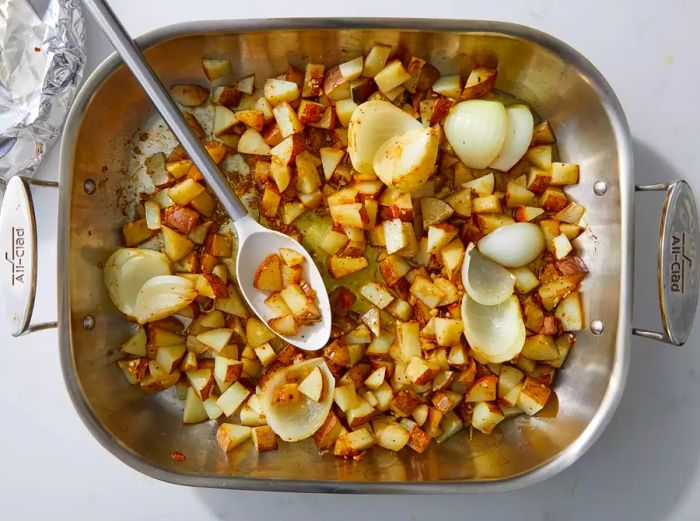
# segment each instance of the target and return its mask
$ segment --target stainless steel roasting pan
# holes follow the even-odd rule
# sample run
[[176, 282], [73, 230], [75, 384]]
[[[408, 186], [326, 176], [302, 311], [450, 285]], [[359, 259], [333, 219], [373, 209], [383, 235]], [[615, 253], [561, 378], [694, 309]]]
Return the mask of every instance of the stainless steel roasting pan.
[[[388, 43], [431, 61], [444, 73], [468, 73], [475, 63], [498, 64], [498, 88], [524, 100], [554, 127], [562, 160], [581, 164], [581, 183], [570, 190], [573, 198], [587, 207], [587, 229], [576, 245], [591, 272], [582, 285], [588, 324], [555, 384], [559, 405], [542, 417], [523, 417], [504, 423], [493, 436], [462, 433], [420, 455], [407, 451], [398, 454], [372, 449], [360, 463], [318, 454], [312, 441], [282, 445], [277, 452], [257, 454], [252, 447], [224, 455], [214, 441], [215, 422], [183, 427], [176, 398], [165, 394], [148, 396], [128, 385], [114, 362], [130, 327], [110, 301], [102, 281], [101, 265], [120, 243], [120, 228], [129, 219], [122, 211], [134, 194], [135, 180], [129, 175], [139, 130], [155, 119], [150, 103], [116, 55], [105, 60], [87, 80], [70, 113], [61, 146], [58, 248], [60, 350], [66, 385], [79, 414], [96, 439], [120, 460], [154, 478], [185, 485], [226, 488], [311, 492], [408, 493], [456, 493], [506, 490], [533, 484], [568, 467], [588, 449], [611, 419], [623, 391], [630, 357], [634, 178], [630, 132], [619, 102], [603, 77], [582, 55], [555, 38], [526, 27], [499, 22], [390, 19], [297, 19], [199, 22], [163, 28], [138, 39], [162, 82], [202, 81], [201, 56], [230, 57], [236, 75], [263, 78], [282, 73], [288, 61], [336, 63], [367, 51], [375, 42]], [[682, 344], [688, 335], [696, 309], [698, 236], [694, 201], [687, 184], [680, 182], [636, 188], [666, 191], [659, 248], [659, 286], [664, 332], [634, 331], [669, 343]], [[16, 335], [41, 327], [30, 324], [36, 254], [29, 184], [18, 178], [9, 184], [2, 212], [2, 246], [15, 261], [21, 233], [24, 279], [10, 285], [10, 263], [3, 263], [2, 282]], [[173, 450], [187, 455], [183, 462], [171, 459]]]

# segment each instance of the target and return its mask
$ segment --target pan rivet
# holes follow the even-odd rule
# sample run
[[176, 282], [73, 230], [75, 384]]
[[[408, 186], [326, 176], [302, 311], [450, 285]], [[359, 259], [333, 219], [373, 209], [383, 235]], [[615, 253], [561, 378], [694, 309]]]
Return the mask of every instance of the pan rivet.
[[88, 331], [92, 330], [94, 328], [95, 324], [95, 320], [93, 316], [91, 315], [86, 315], [83, 319], [83, 328]]
[[595, 319], [597, 320], [592, 320], [590, 324], [590, 328], [591, 332], [595, 335], [600, 335], [603, 333], [604, 329], [604, 323], [600, 320]]
[[84, 190], [88, 195], [92, 195], [96, 190], [96, 185], [93, 179], [87, 178], [84, 182]]
[[601, 180], [594, 183], [593, 190], [595, 194], [599, 196], [603, 196], [606, 193], [607, 189], [607, 184], [606, 182]]

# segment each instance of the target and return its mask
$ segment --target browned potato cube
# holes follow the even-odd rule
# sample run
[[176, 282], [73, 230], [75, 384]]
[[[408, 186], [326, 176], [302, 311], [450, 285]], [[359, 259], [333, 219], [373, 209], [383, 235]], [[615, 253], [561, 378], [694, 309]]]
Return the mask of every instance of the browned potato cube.
[[283, 404], [290, 404], [299, 402], [301, 399], [301, 394], [296, 383], [287, 383], [281, 385], [275, 389], [272, 400], [272, 405]]
[[197, 225], [200, 217], [199, 213], [189, 208], [176, 205], [172, 205], [164, 209], [163, 212], [162, 222], [167, 226], [183, 234], [188, 235], [192, 232]]
[[282, 281], [281, 260], [278, 254], [269, 254], [256, 269], [253, 282], [254, 287], [263, 291], [267, 291], [276, 292], [282, 290], [283, 286]]
[[417, 406], [421, 404], [421, 400], [413, 391], [405, 389], [401, 389], [395, 396], [391, 403], [391, 408], [398, 416], [409, 416]]
[[417, 425], [413, 425], [413, 426], [409, 432], [409, 437], [408, 446], [415, 451], [419, 453], [423, 453], [429, 446], [432, 439], [430, 435], [424, 431]]
[[122, 230], [126, 246], [131, 247], [135, 246], [151, 238], [158, 230], [150, 230], [147, 225], [146, 218], [124, 224]]
[[330, 449], [333, 445], [343, 429], [342, 424], [334, 412], [330, 411], [324, 422], [314, 435], [314, 441], [319, 450], [323, 450]]
[[470, 99], [481, 98], [490, 92], [494, 87], [497, 75], [497, 70], [483, 67], [478, 67], [473, 69], [468, 77], [464, 88], [461, 94], [461, 99]]
[[277, 449], [277, 438], [273, 430], [268, 425], [252, 428], [251, 433], [251, 437], [255, 447], [258, 452], [263, 452]]

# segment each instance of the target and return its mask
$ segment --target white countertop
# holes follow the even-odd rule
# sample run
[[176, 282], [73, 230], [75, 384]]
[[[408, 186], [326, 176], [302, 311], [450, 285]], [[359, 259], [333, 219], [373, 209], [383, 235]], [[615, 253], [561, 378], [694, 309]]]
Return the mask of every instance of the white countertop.
[[[125, 466], [99, 446], [83, 426], [69, 401], [60, 373], [56, 331], [45, 331], [15, 340], [2, 335], [0, 379], [0, 520], [61, 520], [190, 519], [200, 521], [219, 519], [437, 519], [441, 513], [459, 519], [588, 520], [592, 519], [687, 520], [700, 518], [700, 328], [699, 324], [683, 350], [634, 338], [629, 380], [620, 408], [604, 435], [580, 461], [553, 479], [524, 490], [496, 495], [431, 497], [299, 495], [190, 489], [155, 481]], [[499, 0], [493, 2], [386, 0], [321, 1], [317, 0], [246, 2], [215, 0], [111, 0], [111, 4], [133, 36], [175, 22], [202, 19], [339, 16], [466, 18], [503, 20], [529, 25], [557, 36], [579, 50], [601, 70], [619, 96], [633, 132], [637, 182], [658, 182], [685, 177], [700, 196], [700, 108], [696, 101], [700, 79], [700, 4], [695, 0], [616, 2], [612, 0], [573, 2]], [[652, 328], [659, 325], [655, 288], [656, 232], [661, 204], [660, 196], [644, 195], [638, 211], [635, 324]], [[39, 211], [40, 275], [36, 321], [55, 319], [55, 203], [50, 190], [33, 190]], [[112, 50], [90, 19], [87, 26], [90, 70]], [[57, 152], [53, 149], [38, 176], [55, 180], [57, 172]]]

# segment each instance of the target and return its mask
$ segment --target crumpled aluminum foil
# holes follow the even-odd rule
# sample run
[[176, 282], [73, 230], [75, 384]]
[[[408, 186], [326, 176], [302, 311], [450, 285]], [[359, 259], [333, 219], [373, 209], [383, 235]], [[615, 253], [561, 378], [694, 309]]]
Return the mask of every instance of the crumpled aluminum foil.
[[86, 58], [84, 22], [79, 0], [0, 0], [0, 180], [6, 181], [15, 174], [31, 176], [45, 154], [60, 134], [65, 120], [81, 81]]

